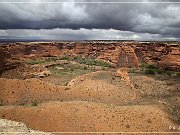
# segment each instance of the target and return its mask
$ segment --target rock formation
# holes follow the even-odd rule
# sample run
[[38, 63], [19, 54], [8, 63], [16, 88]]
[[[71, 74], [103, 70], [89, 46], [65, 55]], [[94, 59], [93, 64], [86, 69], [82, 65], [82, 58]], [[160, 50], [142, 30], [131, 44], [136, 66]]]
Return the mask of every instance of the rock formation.
[[32, 134], [35, 135], [52, 135], [51, 133], [47, 133], [39, 131], [36, 131], [31, 129], [27, 127], [24, 123], [18, 122], [13, 121], [4, 119], [0, 119], [0, 134], [6, 134], [17, 135], [21, 134], [26, 135]]
[[0, 74], [4, 73], [3, 72], [3, 71], [14, 68], [15, 67], [19, 65], [20, 63], [18, 59], [13, 56], [12, 57], [12, 53], [11, 55], [6, 48], [1, 48], [0, 46]]
[[5, 44], [0, 47], [0, 51], [2, 56], [5, 49], [8, 56], [5, 57], [9, 57], [11, 55], [23, 60], [25, 58], [29, 58], [33, 59], [41, 57], [53, 57], [60, 56], [58, 57], [69, 56], [83, 56], [95, 58], [104, 60], [110, 62], [115, 65], [119, 67], [138, 67], [141, 63], [154, 64], [158, 66], [172, 70], [179, 70], [180, 66], [180, 48], [179, 44], [171, 44], [155, 42], [146, 43], [136, 42], [99, 42], [32, 42], [28, 43], [15, 43]]

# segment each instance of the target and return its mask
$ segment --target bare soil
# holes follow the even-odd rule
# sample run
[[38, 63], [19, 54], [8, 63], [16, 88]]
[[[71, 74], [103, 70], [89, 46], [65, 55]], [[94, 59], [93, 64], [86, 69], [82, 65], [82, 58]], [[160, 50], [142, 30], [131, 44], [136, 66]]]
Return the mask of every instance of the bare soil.
[[[12, 79], [9, 75], [15, 73], [15, 69], [8, 71], [1, 75], [0, 82], [0, 118], [12, 120], [25, 123], [31, 129], [49, 132], [130, 132], [171, 132], [171, 131], [175, 132], [180, 131], [177, 129], [173, 130], [168, 128], [170, 126], [174, 126], [178, 127], [180, 123], [180, 94], [179, 96], [180, 80], [178, 77], [158, 76], [157, 75], [151, 76], [135, 73], [127, 73], [126, 69], [119, 69], [116, 73], [116, 69], [96, 70], [84, 71], [84, 69], [78, 68], [62, 70], [60, 68], [55, 73], [43, 78], [24, 78], [19, 75], [26, 73], [26, 70], [20, 72], [16, 78], [16, 74]], [[29, 74], [39, 70], [28, 70]], [[78, 69], [77, 75], [72, 74], [72, 73]], [[69, 75], [60, 76], [65, 72]]]

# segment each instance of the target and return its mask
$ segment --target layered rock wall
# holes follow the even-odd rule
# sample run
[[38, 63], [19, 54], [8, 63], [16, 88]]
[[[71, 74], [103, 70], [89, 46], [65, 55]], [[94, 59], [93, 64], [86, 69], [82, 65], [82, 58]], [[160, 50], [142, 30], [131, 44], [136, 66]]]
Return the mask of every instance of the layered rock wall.
[[20, 59], [29, 58], [35, 59], [39, 57], [53, 57], [60, 56], [58, 57], [67, 56], [86, 56], [107, 61], [119, 67], [138, 67], [141, 63], [154, 64], [161, 67], [166, 68], [173, 70], [180, 70], [180, 48], [179, 44], [171, 44], [155, 42], [144, 43], [138, 42], [27, 42], [29, 43], [14, 43], [1, 45], [0, 50], [2, 54], [2, 50], [6, 50], [7, 53]]
[[9, 49], [3, 48], [0, 47], [0, 75], [6, 70], [11, 69], [19, 65], [20, 64], [19, 59], [14, 57], [8, 50]]

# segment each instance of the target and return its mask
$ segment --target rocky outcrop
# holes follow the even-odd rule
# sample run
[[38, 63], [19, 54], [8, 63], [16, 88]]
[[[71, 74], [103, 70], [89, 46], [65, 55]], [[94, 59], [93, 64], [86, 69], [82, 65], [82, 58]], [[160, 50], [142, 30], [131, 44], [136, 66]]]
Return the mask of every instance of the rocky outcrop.
[[36, 131], [29, 128], [23, 123], [9, 120], [4, 119], [0, 119], [0, 134], [7, 134], [16, 135], [20, 134], [27, 135], [33, 134], [34, 135], [52, 135], [51, 133], [47, 133], [39, 131]]
[[127, 85], [130, 86], [133, 91], [134, 94], [131, 100], [133, 100], [137, 98], [136, 89], [133, 84], [128, 74], [128, 69], [126, 68], [120, 68], [116, 71], [115, 75], [116, 77], [120, 77], [122, 81], [126, 82]]
[[47, 70], [40, 72], [36, 73], [32, 73], [33, 76], [39, 78], [43, 78], [51, 75], [51, 72], [48, 70]]
[[156, 65], [162, 68], [173, 70], [180, 70], [180, 47], [179, 45], [169, 44], [170, 45], [164, 44], [160, 44], [154, 43], [156, 44], [141, 45], [137, 45], [135, 49], [136, 56], [137, 56], [140, 61], [145, 63], [152, 64]]
[[169, 118], [167, 113], [161, 110], [158, 106], [148, 105], [138, 105], [122, 106], [118, 106], [96, 103], [97, 102], [77, 101], [65, 102], [61, 102], [55, 101], [57, 102], [50, 102], [44, 103], [39, 106], [33, 107], [25, 107], [21, 106], [13, 107], [9, 106], [4, 109], [0, 109], [0, 117], [4, 117], [7, 119], [11, 119], [16, 121], [20, 121], [27, 124], [30, 128], [40, 130], [46, 132], [61, 132], [65, 134], [74, 134], [85, 132], [86, 134], [90, 134], [89, 132], [114, 132], [158, 132], [160, 131], [167, 132], [167, 135], [173, 132], [178, 134], [178, 131], [170, 130], [169, 127], [171, 125], [178, 127], [178, 125]]
[[130, 46], [122, 46], [120, 51], [117, 63], [118, 68], [119, 67], [137, 67], [141, 64], [140, 63], [134, 51], [134, 48]]
[[18, 59], [12, 56], [12, 54], [11, 54], [6, 50], [8, 49], [2, 48], [0, 46], [0, 74], [1, 74], [6, 70], [11, 69], [19, 65], [20, 63]]
[[6, 44], [0, 47], [1, 49], [1, 54], [3, 49], [7, 50], [8, 54], [20, 58], [18, 59], [31, 58], [33, 59], [41, 57], [53, 57], [60, 56], [58, 57], [67, 56], [81, 56], [95, 58], [107, 61], [119, 67], [138, 67], [141, 63], [154, 64], [158, 66], [172, 70], [180, 70], [180, 48], [179, 44], [171, 44], [155, 42], [150, 42], [146, 43], [140, 42], [96, 42], [40, 42], [20, 43], [16, 43]]

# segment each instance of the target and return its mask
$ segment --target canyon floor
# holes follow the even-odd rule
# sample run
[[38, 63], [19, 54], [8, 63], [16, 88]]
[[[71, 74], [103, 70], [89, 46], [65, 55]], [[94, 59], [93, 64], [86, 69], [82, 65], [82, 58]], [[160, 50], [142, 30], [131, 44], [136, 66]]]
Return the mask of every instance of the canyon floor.
[[[146, 73], [148, 66], [133, 68], [118, 68], [113, 66], [107, 62], [96, 60], [81, 58], [68, 58], [46, 57], [47, 58], [25, 59], [17, 66], [3, 72], [0, 79], [0, 127], [6, 126], [8, 127], [0, 129], [1, 134], [11, 132], [25, 132], [27, 134], [42, 130], [41, 134], [49, 134], [44, 132], [65, 132], [73, 135], [76, 132], [83, 132], [87, 134], [95, 133], [106, 134], [106, 132], [134, 132], [138, 134], [138, 132], [144, 133], [153, 132], [157, 134], [164, 131], [164, 134], [176, 133], [177, 135], [180, 131], [180, 94], [179, 90], [180, 86], [180, 78], [177, 72], [165, 73], [155, 73]], [[9, 122], [8, 120], [19, 122], [23, 128], [19, 129], [16, 122], [13, 130], [11, 123], [8, 129]], [[156, 69], [155, 67], [150, 66], [148, 67]], [[27, 129], [27, 127], [33, 130]]]

